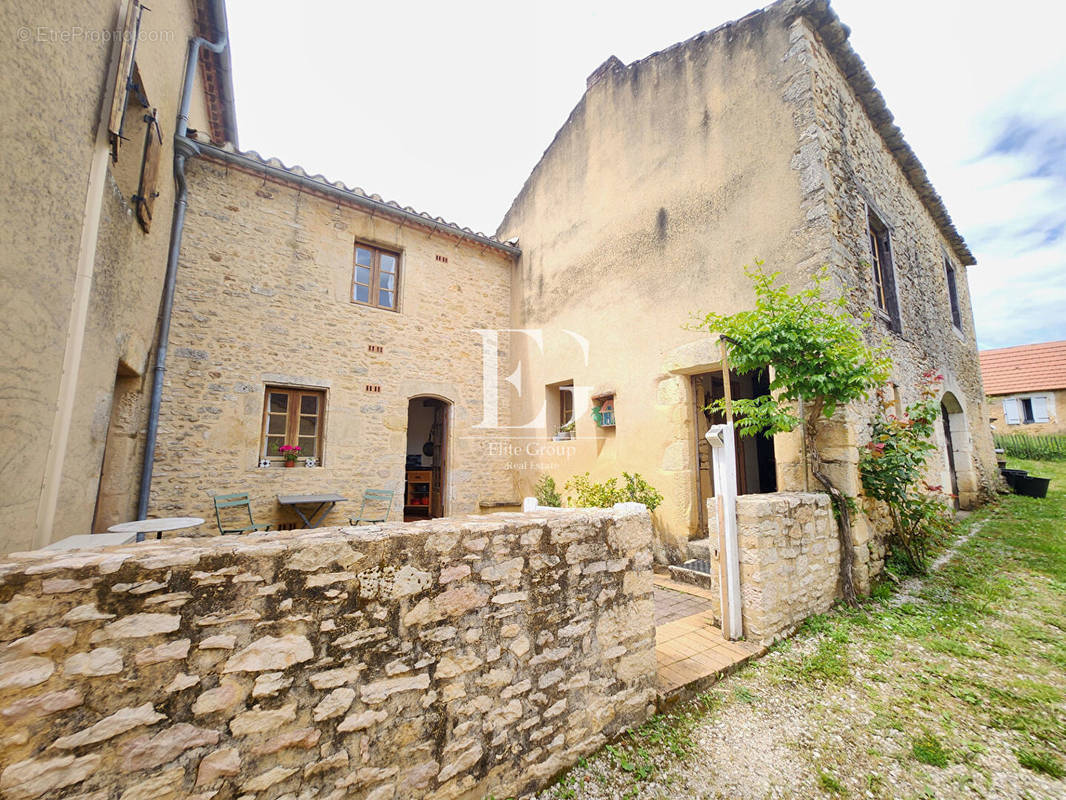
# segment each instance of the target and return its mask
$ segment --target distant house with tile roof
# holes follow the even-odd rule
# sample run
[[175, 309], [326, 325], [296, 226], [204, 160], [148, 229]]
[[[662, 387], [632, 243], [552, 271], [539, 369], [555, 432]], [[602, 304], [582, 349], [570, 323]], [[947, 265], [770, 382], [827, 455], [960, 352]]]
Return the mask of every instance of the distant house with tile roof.
[[1033, 434], [1066, 433], [1066, 341], [1056, 341], [980, 351], [980, 362], [991, 421], [997, 433], [1026, 433]]

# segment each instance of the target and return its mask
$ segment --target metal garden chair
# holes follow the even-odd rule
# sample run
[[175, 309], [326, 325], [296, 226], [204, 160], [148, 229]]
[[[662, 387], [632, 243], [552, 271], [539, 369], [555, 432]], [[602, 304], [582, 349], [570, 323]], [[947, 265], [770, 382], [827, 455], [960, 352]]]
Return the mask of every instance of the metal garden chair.
[[[251, 512], [249, 495], [245, 492], [233, 494], [213, 496], [217, 524], [221, 534], [241, 534], [258, 531], [269, 531], [271, 525], [255, 524]], [[240, 509], [242, 507], [247, 514], [247, 525], [243, 521], [243, 515], [236, 511], [236, 519], [232, 522], [222, 523], [222, 509]], [[229, 516], [232, 520], [234, 512], [230, 512]]]
[[352, 527], [364, 522], [371, 524], [387, 521], [391, 509], [394, 491], [390, 490], [381, 490], [369, 489], [364, 491], [362, 505], [358, 516], [349, 520]]

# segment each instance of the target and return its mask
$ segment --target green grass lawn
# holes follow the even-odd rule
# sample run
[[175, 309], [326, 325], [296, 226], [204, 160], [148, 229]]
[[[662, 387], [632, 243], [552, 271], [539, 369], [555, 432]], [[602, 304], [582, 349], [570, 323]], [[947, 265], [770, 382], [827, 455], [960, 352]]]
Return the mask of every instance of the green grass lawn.
[[542, 798], [687, 797], [1066, 798], [1066, 514], [1066, 462], [1012, 462], [1008, 464], [1053, 479], [1047, 500], [1008, 496], [970, 516], [961, 526], [954, 556], [936, 572], [901, 588], [884, 583], [859, 610], [841, 609], [810, 619], [799, 633], [674, 715], [658, 718], [588, 760], [542, 794]]

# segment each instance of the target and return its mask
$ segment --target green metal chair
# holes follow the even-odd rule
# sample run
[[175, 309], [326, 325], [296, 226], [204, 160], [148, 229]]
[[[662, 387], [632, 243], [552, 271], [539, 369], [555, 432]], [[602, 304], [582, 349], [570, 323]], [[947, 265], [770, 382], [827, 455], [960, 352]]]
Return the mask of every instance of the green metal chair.
[[[216, 518], [219, 530], [222, 535], [231, 534], [241, 534], [258, 531], [269, 531], [271, 526], [254, 523], [251, 511], [249, 494], [241, 493], [213, 496]], [[247, 526], [243, 522], [242, 516], [238, 511], [237, 518], [231, 523], [223, 524], [221, 510], [243, 508], [247, 514]]]
[[[364, 492], [362, 505], [358, 516], [349, 520], [351, 526], [356, 526], [361, 523], [378, 523], [387, 521], [391, 509], [394, 491], [390, 490], [383, 490], [369, 489]], [[384, 515], [380, 515], [383, 509]]]

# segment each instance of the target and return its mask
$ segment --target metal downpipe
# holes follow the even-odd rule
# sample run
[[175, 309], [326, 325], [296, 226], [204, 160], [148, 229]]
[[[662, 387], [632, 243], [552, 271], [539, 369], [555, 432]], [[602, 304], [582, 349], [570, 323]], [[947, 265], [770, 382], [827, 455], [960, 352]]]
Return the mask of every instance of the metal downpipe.
[[223, 29], [220, 41], [213, 43], [199, 37], [190, 40], [181, 103], [177, 119], [174, 140], [174, 174], [177, 187], [175, 197], [170, 240], [160, 316], [160, 321], [155, 365], [153, 370], [152, 389], [138, 496], [137, 520], [146, 519], [152, 480], [162, 394], [165, 375], [167, 350], [187, 202], [186, 161], [200, 153], [197, 145], [186, 137], [195, 74], [201, 45], [214, 53], [220, 53], [228, 46], [228, 33]]

